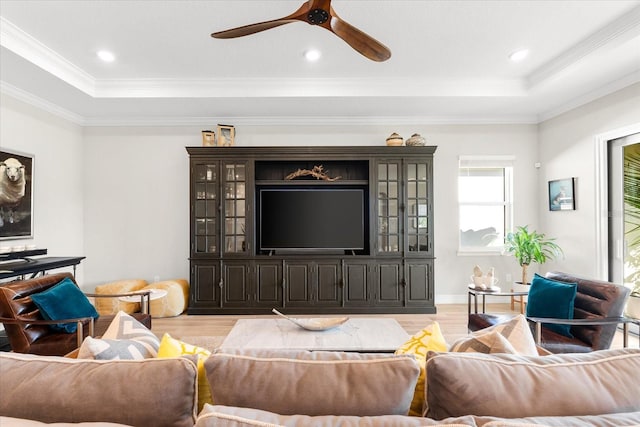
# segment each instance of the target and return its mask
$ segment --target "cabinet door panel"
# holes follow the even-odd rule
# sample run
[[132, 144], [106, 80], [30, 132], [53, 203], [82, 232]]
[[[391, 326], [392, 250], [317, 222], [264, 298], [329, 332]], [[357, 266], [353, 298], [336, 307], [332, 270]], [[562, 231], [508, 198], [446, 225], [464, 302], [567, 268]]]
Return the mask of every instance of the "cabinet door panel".
[[432, 262], [420, 263], [408, 262], [406, 266], [407, 296], [407, 304], [416, 303], [422, 304], [427, 303], [432, 306], [434, 302], [432, 280], [433, 275], [432, 270]]
[[329, 263], [317, 263], [317, 300], [323, 305], [334, 305], [340, 303], [340, 282], [339, 265], [337, 261]]
[[222, 165], [223, 192], [224, 200], [223, 206], [224, 210], [224, 219], [223, 226], [224, 236], [222, 249], [226, 255], [240, 256], [244, 256], [248, 255], [250, 250], [246, 237], [250, 235], [252, 218], [249, 214], [247, 207], [248, 200], [252, 197], [253, 191], [247, 192], [247, 181], [253, 175], [246, 172], [250, 169], [250, 162], [244, 161], [224, 161]]
[[193, 273], [192, 284], [193, 289], [191, 293], [192, 298], [192, 302], [195, 306], [204, 304], [207, 305], [218, 305], [219, 301], [219, 289], [218, 285], [219, 279], [218, 264], [195, 264], [192, 269]]
[[401, 207], [403, 202], [402, 185], [401, 187], [402, 174], [401, 163], [398, 161], [389, 162], [385, 161], [381, 161], [376, 164], [377, 172], [376, 190], [377, 200], [376, 206], [377, 226], [376, 235], [375, 252], [379, 254], [398, 254], [402, 249], [402, 243], [401, 239], [402, 233], [401, 224], [403, 223], [402, 218], [402, 211]]
[[390, 305], [397, 306], [402, 305], [403, 299], [402, 274], [401, 262], [399, 261], [395, 263], [389, 263], [379, 264], [377, 268], [377, 304], [384, 305]]
[[309, 264], [303, 263], [305, 264], [287, 264], [285, 268], [285, 287], [286, 291], [285, 296], [286, 304], [293, 305], [310, 305], [312, 301], [311, 300], [310, 283], [312, 272]]
[[257, 294], [256, 305], [267, 305], [273, 307], [281, 306], [282, 302], [282, 264], [279, 262], [268, 263], [258, 262], [256, 266]]
[[368, 263], [345, 263], [344, 269], [345, 301], [345, 306], [366, 306], [370, 305], [370, 284], [371, 280], [369, 272], [370, 271]]
[[432, 238], [433, 210], [433, 203], [430, 196], [432, 182], [431, 161], [427, 159], [417, 160], [413, 161], [405, 161], [407, 196], [406, 202], [407, 222], [406, 226], [407, 248], [409, 255], [420, 255], [431, 254], [433, 250], [431, 242]]
[[218, 242], [219, 236], [219, 231], [217, 226], [219, 213], [218, 202], [218, 174], [219, 162], [211, 160], [203, 163], [196, 161], [192, 162], [192, 174], [191, 178], [192, 194], [191, 220], [192, 224], [191, 248], [192, 254], [196, 256], [210, 256], [216, 254], [219, 250]]
[[248, 266], [244, 263], [225, 263], [223, 269], [223, 293], [224, 297], [223, 301], [223, 305], [228, 306], [246, 306], [250, 298], [250, 290], [248, 274]]

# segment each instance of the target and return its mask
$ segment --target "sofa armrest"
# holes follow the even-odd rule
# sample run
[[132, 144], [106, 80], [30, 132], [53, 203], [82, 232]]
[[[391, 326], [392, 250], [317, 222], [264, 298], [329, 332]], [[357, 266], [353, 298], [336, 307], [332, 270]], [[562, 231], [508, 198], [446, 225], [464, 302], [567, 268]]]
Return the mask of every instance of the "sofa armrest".
[[0, 323], [6, 324], [29, 325], [49, 325], [73, 323], [77, 324], [76, 334], [77, 346], [80, 347], [82, 343], [84, 335], [83, 332], [84, 323], [88, 321], [89, 329], [88, 334], [93, 337], [94, 333], [94, 317], [86, 317], [55, 320], [38, 320], [22, 318], [8, 318], [0, 317]]
[[89, 293], [85, 293], [85, 296], [89, 297], [98, 298], [109, 298], [132, 297], [139, 296], [142, 309], [143, 313], [149, 314], [150, 310], [151, 290], [142, 290], [138, 291], [134, 291], [121, 293], [111, 294], [103, 294]]
[[628, 345], [628, 324], [633, 323], [633, 319], [622, 317], [597, 318], [583, 319], [567, 319], [555, 318], [533, 317], [527, 317], [527, 320], [535, 324], [534, 335], [535, 341], [537, 345], [541, 345], [541, 330], [542, 324], [556, 324], [576, 326], [592, 326], [618, 324], [623, 324], [623, 345], [626, 349]]

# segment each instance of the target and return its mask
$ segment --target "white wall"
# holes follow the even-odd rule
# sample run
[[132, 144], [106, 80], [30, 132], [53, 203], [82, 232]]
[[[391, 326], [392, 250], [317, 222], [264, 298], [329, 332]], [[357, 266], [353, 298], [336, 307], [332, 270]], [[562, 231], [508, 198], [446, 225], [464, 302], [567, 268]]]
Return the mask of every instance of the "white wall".
[[[188, 278], [189, 233], [188, 188], [188, 159], [185, 146], [201, 144], [200, 127], [104, 127], [86, 129], [84, 138], [86, 175], [85, 200], [85, 225], [86, 281], [93, 285], [122, 278], [163, 279], [178, 277]], [[459, 154], [507, 154], [516, 156], [516, 187], [520, 189], [516, 197], [516, 216], [526, 223], [536, 223], [535, 198], [529, 196], [537, 192], [537, 176], [533, 164], [537, 159], [537, 139], [536, 126], [530, 125], [480, 126], [407, 126], [391, 129], [387, 126], [242, 126], [237, 129], [236, 146], [299, 146], [340, 145], [361, 146], [384, 145], [386, 137], [394, 130], [406, 137], [417, 131], [428, 139], [428, 144], [438, 146], [435, 156], [435, 198], [436, 288], [437, 302], [464, 302], [467, 282], [476, 262], [485, 267], [494, 266], [504, 281], [507, 271], [516, 278], [519, 268], [512, 257], [458, 257], [456, 253], [458, 237], [457, 210], [457, 163]]]
[[[86, 287], [122, 278], [165, 279], [189, 276], [188, 266], [189, 244], [188, 159], [185, 147], [201, 145], [200, 131], [212, 125], [173, 127], [79, 127], [7, 96], [3, 96], [0, 105], [0, 146], [35, 154], [35, 245], [49, 248], [50, 255], [86, 255], [79, 269], [80, 279]], [[384, 145], [386, 136], [395, 131], [406, 137], [417, 131], [427, 138], [428, 144], [438, 146], [435, 156], [435, 211], [436, 303], [465, 301], [466, 285], [473, 266], [494, 267], [503, 283], [507, 274], [517, 278], [520, 268], [510, 256], [459, 257], [456, 252], [458, 238], [456, 180], [458, 155], [475, 154], [514, 155], [516, 159], [515, 178], [515, 225], [527, 224], [558, 239], [566, 254], [565, 260], [531, 269], [543, 272], [555, 268], [594, 276], [595, 222], [593, 187], [595, 181], [593, 136], [640, 120], [639, 84], [537, 125], [494, 125], [366, 126], [238, 126], [236, 144], [240, 146]], [[578, 211], [550, 213], [547, 209], [547, 180], [571, 176], [578, 177], [577, 197]], [[542, 169], [533, 168], [536, 161], [542, 162]]]
[[[598, 277], [596, 224], [599, 215], [596, 211], [596, 197], [595, 193], [596, 181], [596, 152], [595, 139], [598, 135], [634, 125], [640, 125], [640, 82], [563, 114], [540, 124], [539, 131], [540, 158], [542, 165], [539, 185], [541, 190], [538, 196], [540, 221], [543, 229], [548, 235], [557, 237], [559, 243], [565, 251], [565, 260], [544, 264], [547, 269], [559, 268], [565, 271], [590, 277]], [[576, 176], [576, 211], [550, 212], [547, 207], [547, 182], [551, 180]]]
[[[0, 98], [0, 148], [17, 151], [34, 155], [34, 238], [30, 240], [12, 240], [0, 241], [0, 246], [10, 246], [20, 244], [35, 244], [39, 248], [47, 248], [50, 256], [83, 256], [85, 253], [83, 241], [84, 237], [83, 220], [84, 194], [83, 183], [85, 172], [83, 157], [82, 128], [78, 126], [3, 94]], [[84, 266], [82, 262], [76, 271], [78, 279], [82, 284]]]

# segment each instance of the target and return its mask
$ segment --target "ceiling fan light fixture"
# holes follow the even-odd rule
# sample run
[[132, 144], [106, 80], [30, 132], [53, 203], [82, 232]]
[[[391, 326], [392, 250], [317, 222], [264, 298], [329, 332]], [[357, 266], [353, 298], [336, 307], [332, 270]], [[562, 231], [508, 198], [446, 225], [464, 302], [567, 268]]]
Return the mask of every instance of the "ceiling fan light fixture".
[[304, 52], [304, 56], [307, 61], [311, 62], [315, 62], [319, 60], [322, 55], [320, 51], [317, 49], [309, 49]]
[[115, 61], [115, 56], [112, 52], [104, 50], [97, 51], [97, 55], [102, 61], [110, 63]]
[[519, 62], [523, 60], [527, 57], [529, 53], [529, 49], [520, 49], [515, 51], [509, 55], [509, 59], [514, 62]]

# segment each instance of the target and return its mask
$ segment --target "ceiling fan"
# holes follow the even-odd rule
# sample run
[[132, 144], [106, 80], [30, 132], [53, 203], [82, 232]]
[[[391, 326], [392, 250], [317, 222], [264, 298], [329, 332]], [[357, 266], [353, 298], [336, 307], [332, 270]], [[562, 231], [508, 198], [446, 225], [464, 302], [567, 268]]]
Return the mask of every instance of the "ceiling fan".
[[362, 31], [356, 28], [340, 18], [331, 6], [331, 0], [308, 0], [298, 10], [287, 16], [278, 19], [256, 23], [218, 32], [212, 33], [212, 37], [221, 39], [241, 37], [266, 30], [297, 21], [305, 22], [311, 25], [317, 25], [330, 31], [342, 39], [354, 49], [369, 59], [380, 62], [390, 59], [391, 51], [384, 45]]

